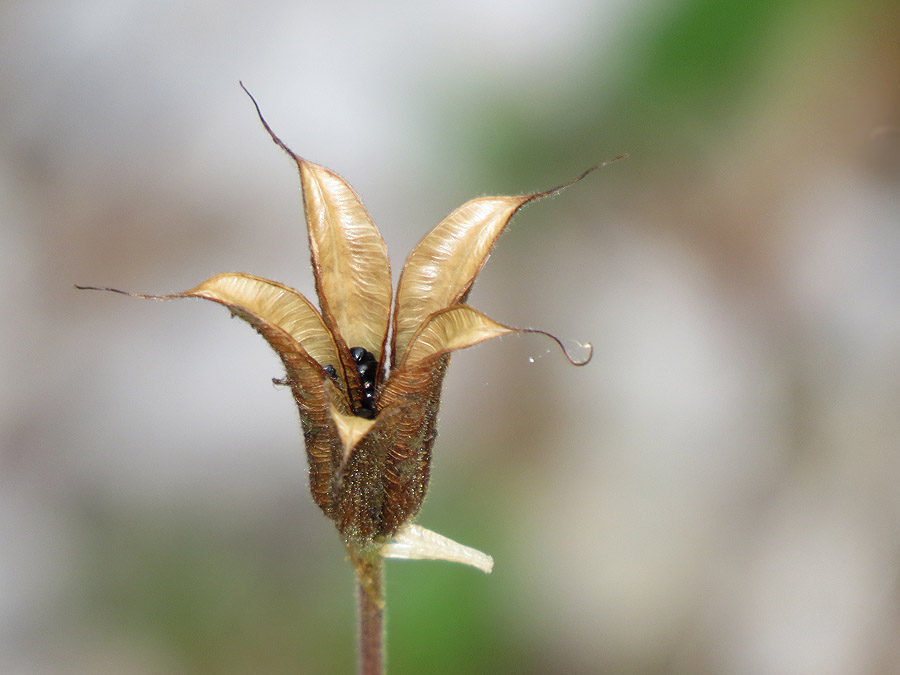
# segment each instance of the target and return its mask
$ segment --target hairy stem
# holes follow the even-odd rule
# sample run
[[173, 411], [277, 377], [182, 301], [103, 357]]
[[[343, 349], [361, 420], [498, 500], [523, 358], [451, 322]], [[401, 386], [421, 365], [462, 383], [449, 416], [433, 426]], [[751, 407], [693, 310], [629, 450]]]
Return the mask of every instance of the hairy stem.
[[359, 622], [358, 641], [359, 675], [384, 675], [384, 631], [383, 560], [378, 553], [363, 557], [354, 557], [354, 566], [357, 574], [358, 592], [358, 618]]

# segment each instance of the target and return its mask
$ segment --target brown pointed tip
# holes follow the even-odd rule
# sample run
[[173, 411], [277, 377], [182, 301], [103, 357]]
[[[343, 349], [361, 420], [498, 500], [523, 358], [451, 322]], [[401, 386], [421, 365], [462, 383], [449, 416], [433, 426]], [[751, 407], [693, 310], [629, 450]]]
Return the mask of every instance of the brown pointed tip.
[[272, 140], [278, 146], [294, 159], [299, 162], [302, 159], [296, 155], [274, 132], [266, 121], [256, 100], [243, 83], [242, 81], [239, 81], [239, 85], [251, 100], [256, 110], [259, 119]]
[[626, 159], [630, 157], [629, 153], [623, 153], [618, 156], [611, 159], [603, 162], [593, 168], [602, 168], [622, 159]]
[[134, 293], [110, 287], [99, 287], [74, 284], [74, 287], [79, 290], [88, 290], [112, 292], [136, 298], [156, 300], [165, 300], [180, 296], [163, 296], [153, 295]]
[[598, 169], [603, 168], [615, 162], [630, 157], [625, 153], [611, 159], [590, 167], [574, 178], [562, 184], [548, 190], [531, 195], [532, 200], [554, 195], [559, 192], [579, 182], [591, 173]]

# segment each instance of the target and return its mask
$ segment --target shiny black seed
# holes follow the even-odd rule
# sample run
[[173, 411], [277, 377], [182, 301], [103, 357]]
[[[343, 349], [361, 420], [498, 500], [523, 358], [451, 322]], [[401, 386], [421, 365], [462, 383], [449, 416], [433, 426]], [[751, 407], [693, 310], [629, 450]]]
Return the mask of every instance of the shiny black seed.
[[324, 366], [324, 370], [329, 377], [333, 379], [337, 379], [337, 374], [336, 370], [334, 366], [329, 364], [329, 365]]
[[369, 419], [376, 417], [375, 385], [378, 369], [378, 363], [376, 358], [372, 353], [361, 347], [354, 347], [350, 349], [350, 353], [356, 365], [361, 389], [359, 393], [360, 399], [355, 414]]

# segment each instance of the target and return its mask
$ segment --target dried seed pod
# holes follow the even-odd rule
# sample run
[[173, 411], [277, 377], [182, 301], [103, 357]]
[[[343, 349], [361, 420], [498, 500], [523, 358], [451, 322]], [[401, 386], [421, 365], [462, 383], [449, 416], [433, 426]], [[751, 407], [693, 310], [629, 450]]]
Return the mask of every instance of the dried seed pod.
[[280, 356], [299, 412], [305, 439], [313, 498], [340, 531], [355, 561], [374, 553], [392, 557], [439, 557], [472, 564], [489, 571], [489, 558], [409, 523], [420, 507], [427, 489], [441, 388], [451, 352], [516, 332], [541, 332], [501, 325], [464, 303], [496, 240], [516, 211], [527, 203], [553, 193], [584, 177], [591, 169], [569, 183], [549, 191], [514, 197], [483, 197], [469, 201], [440, 222], [411, 252], [401, 273], [393, 315], [390, 369], [385, 362], [385, 346], [391, 322], [391, 275], [384, 241], [356, 193], [338, 174], [295, 155], [259, 117], [272, 139], [296, 162], [300, 175], [319, 310], [298, 292], [279, 283], [244, 274], [218, 274], [191, 290], [166, 296], [132, 295], [159, 300], [192, 297], [214, 301], [253, 326]]

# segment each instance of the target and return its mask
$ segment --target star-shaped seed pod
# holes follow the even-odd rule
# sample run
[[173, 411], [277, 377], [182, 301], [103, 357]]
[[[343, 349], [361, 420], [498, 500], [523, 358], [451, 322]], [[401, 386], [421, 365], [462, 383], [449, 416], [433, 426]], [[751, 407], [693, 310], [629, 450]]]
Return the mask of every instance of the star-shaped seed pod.
[[405, 261], [394, 300], [386, 244], [355, 191], [337, 173], [297, 156], [272, 131], [257, 107], [259, 117], [273, 141], [293, 159], [299, 169], [319, 309], [298, 291], [276, 282], [243, 273], [220, 274], [187, 291], [164, 296], [125, 294], [150, 299], [202, 298], [223, 305], [254, 328], [280, 356], [287, 374], [280, 382], [289, 386], [299, 410], [308, 460], [310, 489], [314, 501], [336, 525], [355, 563], [372, 556], [447, 559], [491, 571], [492, 558], [411, 523], [426, 496], [442, 383], [451, 353], [496, 337], [523, 332], [541, 333], [561, 344], [557, 338], [538, 330], [512, 328], [499, 323], [466, 304], [472, 285], [503, 229], [518, 210], [531, 201], [553, 194], [586, 176], [595, 166], [574, 180], [551, 190], [519, 196], [490, 196], [473, 199], [453, 211], [419, 242]]

